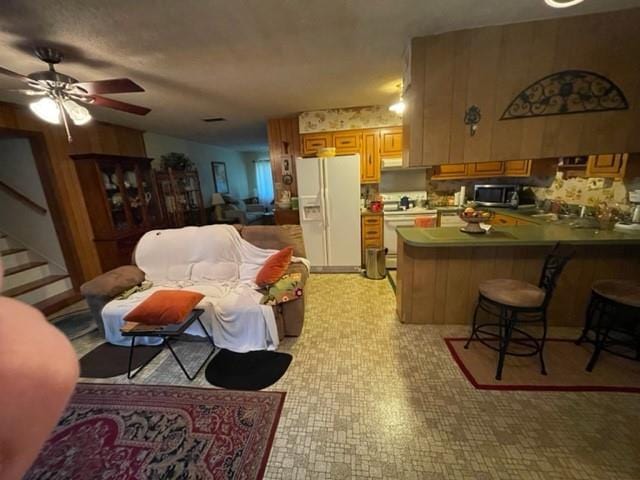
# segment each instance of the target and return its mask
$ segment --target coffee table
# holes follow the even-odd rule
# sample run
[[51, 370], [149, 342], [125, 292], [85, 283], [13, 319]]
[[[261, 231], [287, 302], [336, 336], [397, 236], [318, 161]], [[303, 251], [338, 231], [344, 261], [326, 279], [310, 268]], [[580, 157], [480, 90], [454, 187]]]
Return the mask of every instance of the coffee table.
[[[198, 374], [214, 354], [216, 349], [213, 339], [200, 320], [200, 315], [205, 311], [202, 309], [194, 309], [188, 314], [183, 322], [175, 324], [163, 325], [129, 324], [125, 324], [121, 330], [122, 335], [126, 337], [131, 337], [131, 342], [129, 354], [128, 365], [127, 378], [132, 379], [159, 354], [160, 354], [166, 345], [169, 349], [188, 380], [193, 381]], [[177, 341], [194, 322], [198, 323], [205, 334], [212, 347], [212, 350], [204, 361], [192, 376], [188, 372], [172, 346], [172, 342]], [[156, 337], [162, 339], [161, 347], [156, 354], [152, 356], [132, 374], [131, 367], [137, 337]]]

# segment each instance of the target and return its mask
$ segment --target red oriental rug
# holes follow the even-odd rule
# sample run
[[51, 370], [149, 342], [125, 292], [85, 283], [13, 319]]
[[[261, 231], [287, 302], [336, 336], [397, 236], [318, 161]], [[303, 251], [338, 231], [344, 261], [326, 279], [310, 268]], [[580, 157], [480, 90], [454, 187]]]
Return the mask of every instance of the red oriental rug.
[[640, 362], [619, 357], [606, 352], [602, 353], [593, 371], [587, 373], [585, 369], [593, 350], [593, 346], [588, 344], [576, 345], [571, 339], [547, 339], [545, 347], [545, 361], [548, 375], [541, 375], [539, 357], [524, 357], [506, 356], [501, 382], [495, 379], [498, 356], [497, 352], [475, 340], [471, 342], [469, 349], [464, 349], [467, 338], [444, 338], [446, 344], [454, 360], [468, 380], [475, 388], [489, 390], [557, 391], [616, 392], [640, 393]]
[[122, 480], [145, 479], [262, 479], [286, 393], [221, 390], [206, 388], [136, 385], [78, 384], [76, 391], [55, 430], [45, 444], [35, 463], [27, 474], [26, 479], [114, 479]]

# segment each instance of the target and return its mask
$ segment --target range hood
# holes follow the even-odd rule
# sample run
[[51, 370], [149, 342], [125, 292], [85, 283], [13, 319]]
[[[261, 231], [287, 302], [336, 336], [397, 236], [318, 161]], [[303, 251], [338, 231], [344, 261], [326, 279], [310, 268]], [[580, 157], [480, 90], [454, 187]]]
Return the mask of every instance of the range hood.
[[381, 171], [384, 172], [388, 171], [411, 170], [426, 170], [427, 167], [421, 166], [403, 167], [403, 159], [400, 157], [396, 158], [383, 158], [381, 161]]

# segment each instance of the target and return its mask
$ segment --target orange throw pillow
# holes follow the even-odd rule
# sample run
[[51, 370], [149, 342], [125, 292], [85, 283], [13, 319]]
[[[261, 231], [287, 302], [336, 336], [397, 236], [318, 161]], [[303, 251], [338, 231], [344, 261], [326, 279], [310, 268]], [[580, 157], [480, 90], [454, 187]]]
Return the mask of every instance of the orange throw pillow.
[[201, 293], [183, 290], [162, 290], [153, 293], [124, 317], [124, 321], [140, 323], [151, 325], [164, 325], [180, 323], [186, 319], [187, 314], [191, 312], [194, 308], [205, 296]]
[[290, 264], [293, 253], [293, 247], [289, 246], [270, 256], [257, 274], [255, 281], [258, 286], [263, 287], [274, 284], [276, 282], [285, 274]]

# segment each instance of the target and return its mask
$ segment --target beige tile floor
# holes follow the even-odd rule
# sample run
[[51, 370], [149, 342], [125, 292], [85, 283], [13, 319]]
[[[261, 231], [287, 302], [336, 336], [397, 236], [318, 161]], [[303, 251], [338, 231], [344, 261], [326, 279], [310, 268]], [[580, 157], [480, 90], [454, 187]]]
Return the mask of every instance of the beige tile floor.
[[[302, 337], [285, 339], [279, 350], [290, 352], [295, 357], [286, 375], [270, 389], [288, 392], [265, 476], [269, 479], [347, 479], [351, 478], [402, 479], [537, 479], [640, 479], [640, 394], [607, 393], [505, 392], [475, 390], [465, 379], [451, 359], [441, 337], [467, 333], [464, 327], [401, 325], [395, 317], [394, 294], [388, 281], [370, 281], [356, 275], [312, 275], [305, 291], [307, 298], [306, 321]], [[165, 352], [135, 379], [134, 383], [189, 384]], [[81, 355], [101, 341], [94, 333], [73, 343]], [[208, 386], [202, 374], [191, 384]], [[574, 331], [561, 330], [553, 335], [575, 335]], [[184, 348], [196, 351], [199, 344], [187, 343]], [[109, 382], [127, 383], [126, 378], [119, 377]]]

